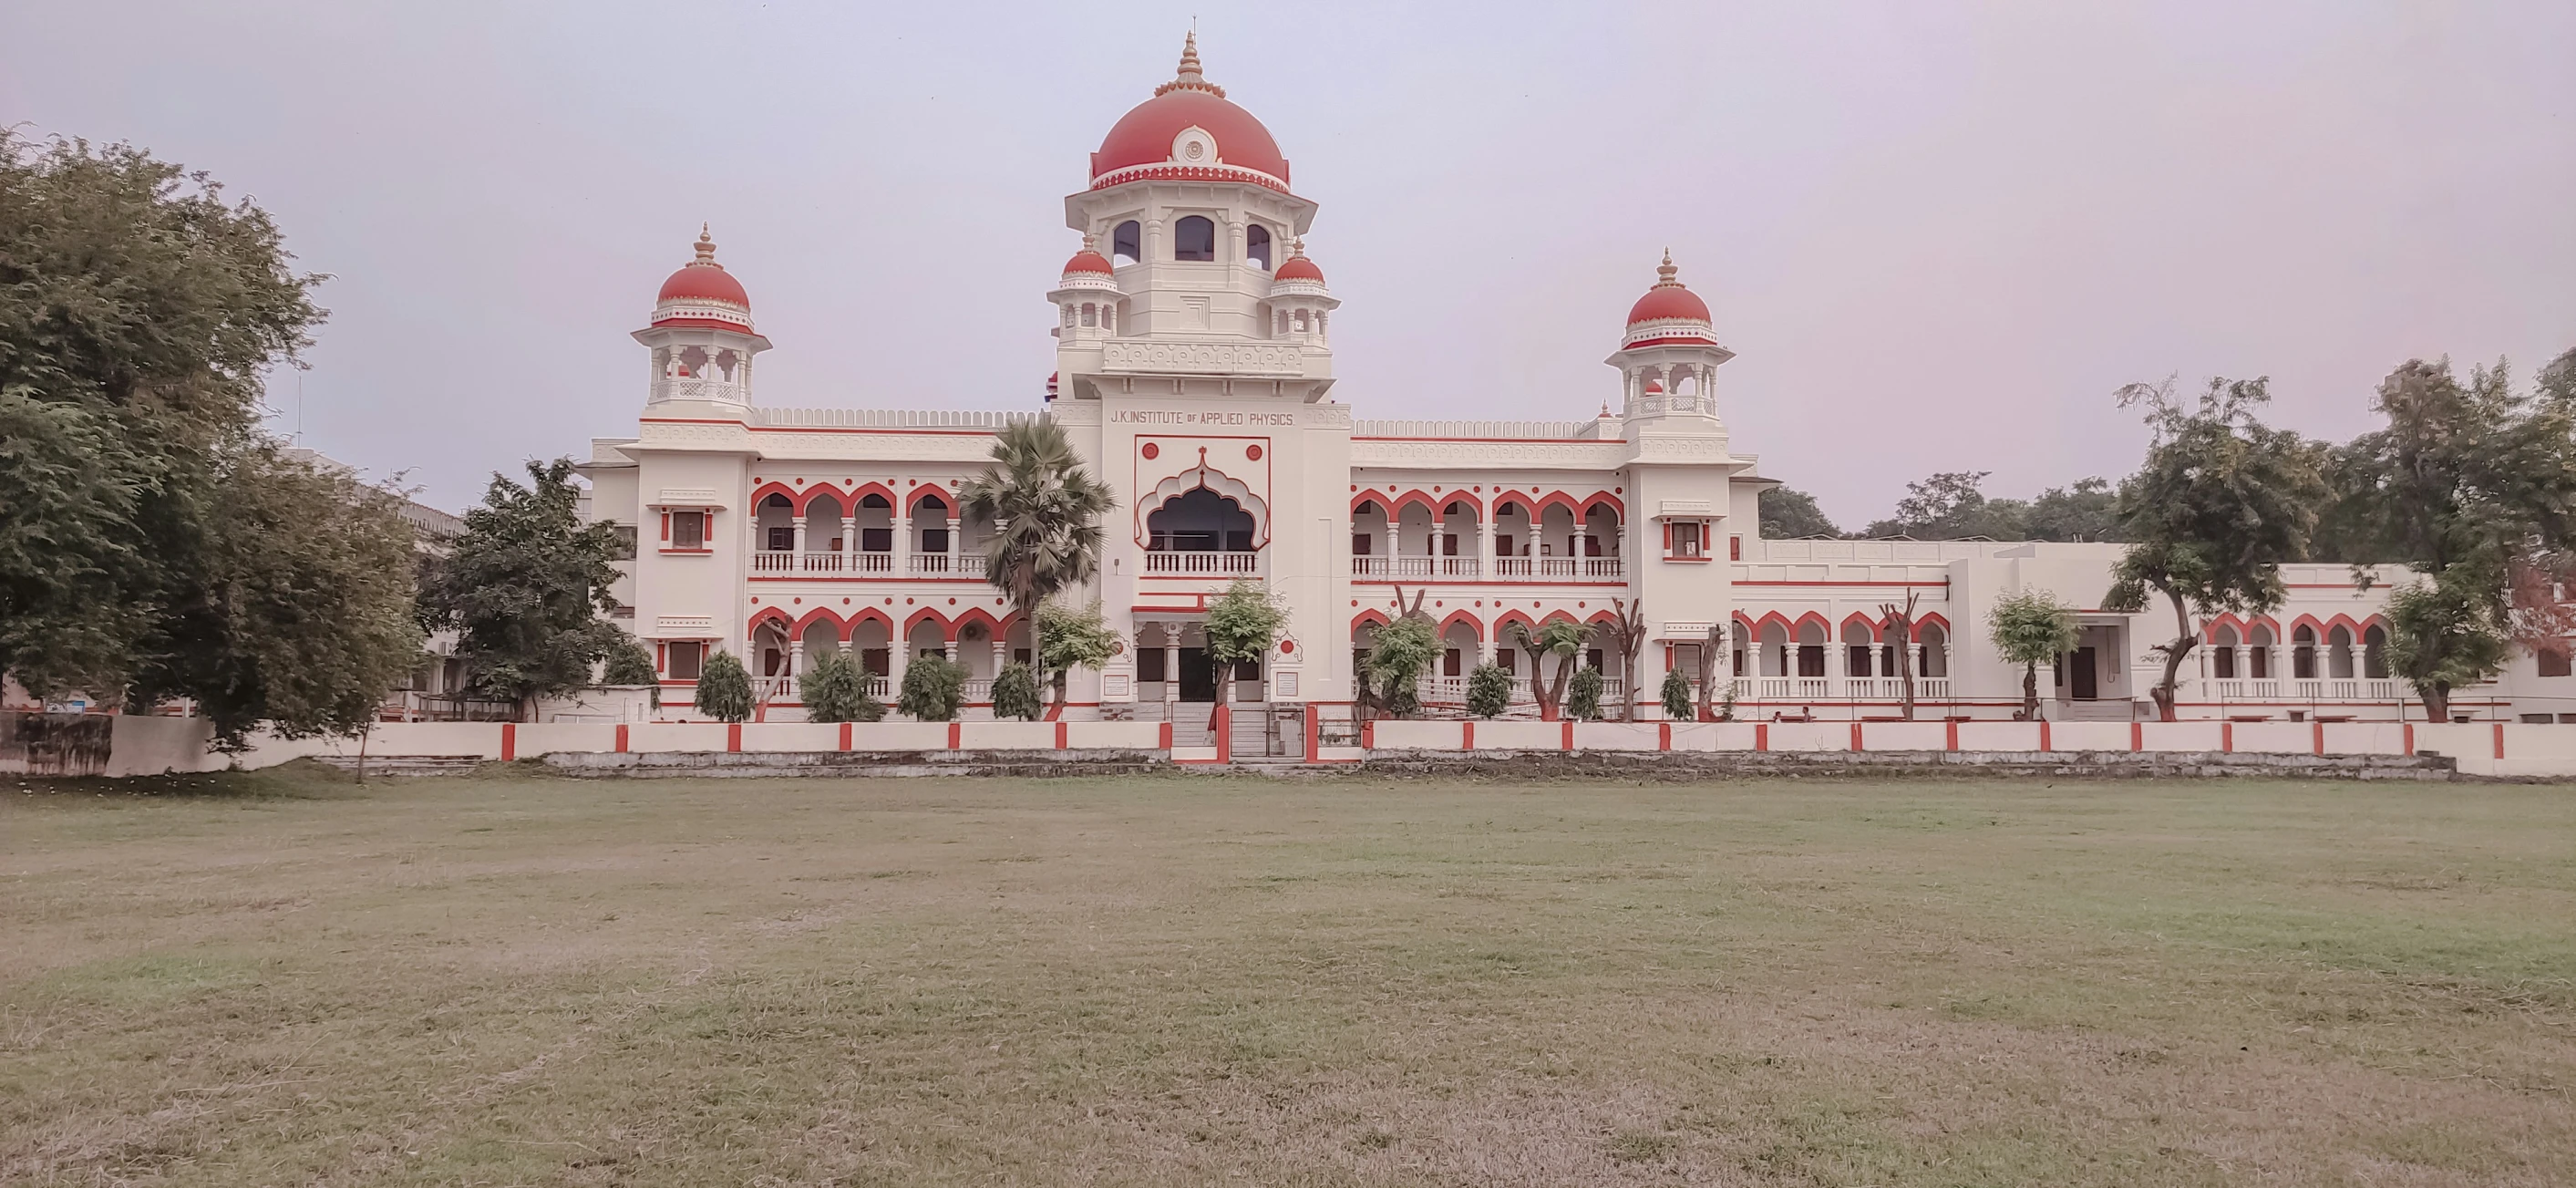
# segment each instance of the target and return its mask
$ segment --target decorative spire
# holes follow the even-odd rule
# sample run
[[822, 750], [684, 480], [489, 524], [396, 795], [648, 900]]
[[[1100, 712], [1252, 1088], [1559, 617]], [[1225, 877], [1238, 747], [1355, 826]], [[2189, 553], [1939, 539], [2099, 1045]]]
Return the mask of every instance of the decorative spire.
[[695, 257], [690, 266], [695, 267], [721, 267], [714, 259], [716, 246], [712, 240], [709, 224], [702, 223], [702, 232], [695, 245]]
[[1082, 251], [1096, 254], [1096, 236], [1087, 233], [1082, 236]]
[[1225, 95], [1223, 88], [1205, 81], [1202, 67], [1195, 44], [1195, 27], [1185, 35], [1185, 43], [1174, 80], [1158, 87], [1154, 95], [1159, 96], [1174, 90], [1194, 90], [1206, 92], [1222, 99]]
[[1669, 248], [1665, 248], [1662, 261], [1657, 270], [1659, 279], [1654, 288], [1680, 288], [1685, 287], [1677, 278], [1678, 268], [1673, 264]]

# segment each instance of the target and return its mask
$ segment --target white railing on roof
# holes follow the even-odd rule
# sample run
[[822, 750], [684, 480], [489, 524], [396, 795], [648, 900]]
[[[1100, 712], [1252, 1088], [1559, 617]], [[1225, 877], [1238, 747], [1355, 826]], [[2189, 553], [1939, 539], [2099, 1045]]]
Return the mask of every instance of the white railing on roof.
[[752, 410], [752, 423], [772, 427], [917, 428], [997, 429], [1005, 425], [1035, 419], [1042, 413], [990, 410], [921, 410], [765, 407]]
[[1251, 575], [1259, 573], [1259, 552], [1198, 552], [1148, 551], [1145, 555], [1145, 572], [1152, 574], [1211, 575]]
[[1352, 430], [1354, 437], [1458, 438], [1490, 438], [1532, 440], [1593, 440], [1597, 421], [1559, 422], [1555, 421], [1531, 422], [1448, 420], [1354, 420]]

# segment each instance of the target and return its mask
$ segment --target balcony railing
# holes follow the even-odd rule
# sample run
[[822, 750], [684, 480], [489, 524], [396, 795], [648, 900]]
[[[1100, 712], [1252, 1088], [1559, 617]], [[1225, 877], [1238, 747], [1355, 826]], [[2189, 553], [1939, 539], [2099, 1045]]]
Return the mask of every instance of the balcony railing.
[[2282, 682], [2272, 679], [2221, 679], [2216, 681], [2218, 696], [2223, 700], [2274, 700], [2281, 696]]
[[917, 575], [948, 575], [970, 578], [983, 578], [986, 568], [986, 557], [980, 553], [926, 553], [911, 555], [910, 573]]
[[[1611, 581], [1624, 579], [1624, 560], [1616, 557], [1573, 558], [1541, 557], [1495, 557], [1491, 574], [1497, 580], [1552, 580]], [[1403, 580], [1442, 579], [1476, 580], [1484, 577], [1485, 565], [1481, 558], [1440, 556], [1352, 557], [1351, 572], [1356, 577]]]
[[849, 573], [888, 574], [893, 572], [893, 554], [886, 552], [862, 552], [857, 554], [823, 551], [762, 550], [752, 553], [752, 569], [754, 573], [837, 575]]
[[1353, 557], [1353, 576], [1400, 579], [1421, 579], [1433, 576], [1437, 559], [1429, 556], [1407, 557]]
[[2294, 699], [2301, 701], [2393, 701], [2401, 698], [2399, 682], [2389, 679], [2364, 679], [2298, 680], [2294, 682]]
[[[1891, 677], [1742, 677], [1732, 678], [1738, 699], [1769, 702], [1902, 701], [1904, 680]], [[1949, 677], [1916, 677], [1914, 683], [1917, 702], [1947, 700], [1951, 695]]]
[[1259, 552], [1190, 552], [1150, 551], [1145, 554], [1145, 572], [1149, 574], [1184, 575], [1248, 576], [1259, 573]]

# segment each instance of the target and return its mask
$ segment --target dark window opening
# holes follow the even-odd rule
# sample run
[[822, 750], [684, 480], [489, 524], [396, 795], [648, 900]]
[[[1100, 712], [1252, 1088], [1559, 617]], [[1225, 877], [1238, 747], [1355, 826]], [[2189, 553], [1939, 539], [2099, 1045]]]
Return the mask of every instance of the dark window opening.
[[862, 551], [881, 553], [891, 552], [893, 548], [893, 530], [889, 527], [877, 528], [873, 527], [860, 529]]
[[2576, 667], [2571, 665], [2571, 654], [2562, 647], [2561, 651], [2544, 647], [2536, 653], [2538, 668], [2537, 675], [2543, 677], [2567, 677]]
[[700, 642], [675, 642], [667, 645], [667, 675], [674, 680], [697, 680], [702, 671], [705, 645]]
[[1184, 552], [1253, 552], [1254, 519], [1237, 502], [1203, 486], [1171, 498], [1148, 516], [1149, 550]]
[[950, 531], [945, 528], [926, 528], [921, 530], [921, 550], [926, 553], [948, 553]]
[[1184, 261], [1210, 262], [1215, 260], [1215, 226], [1213, 221], [1203, 216], [1182, 217], [1175, 225], [1175, 260]]
[[1371, 555], [1373, 538], [1369, 534], [1359, 533], [1354, 533], [1352, 537], [1352, 549], [1353, 555], [1363, 557]]
[[1141, 682], [1161, 682], [1167, 679], [1165, 666], [1166, 652], [1160, 647], [1141, 649], [1137, 655], [1137, 680]]
[[782, 494], [773, 493], [764, 499], [762, 507], [792, 509], [794, 504], [788, 497]]
[[892, 506], [883, 495], [871, 493], [861, 498], [860, 506], [867, 508], [888, 509]]
[[771, 551], [787, 551], [793, 548], [794, 529], [791, 525], [767, 528], [767, 548]]
[[614, 525], [615, 548], [613, 560], [632, 560], [637, 554], [637, 528], [633, 525]]
[[1271, 269], [1271, 253], [1272, 237], [1269, 229], [1256, 223], [1247, 230], [1247, 257], [1264, 270]]
[[934, 511], [944, 513], [948, 510], [948, 506], [941, 497], [935, 494], [923, 495], [915, 505], [915, 514], [922, 510]]
[[1117, 225], [1112, 234], [1113, 256], [1119, 262], [1135, 262], [1141, 260], [1141, 224], [1133, 219]]
[[670, 515], [672, 548], [691, 550], [706, 548], [706, 523], [705, 512], [675, 512]]
[[886, 647], [860, 649], [861, 662], [866, 673], [872, 676], [890, 676], [890, 657], [891, 649]]

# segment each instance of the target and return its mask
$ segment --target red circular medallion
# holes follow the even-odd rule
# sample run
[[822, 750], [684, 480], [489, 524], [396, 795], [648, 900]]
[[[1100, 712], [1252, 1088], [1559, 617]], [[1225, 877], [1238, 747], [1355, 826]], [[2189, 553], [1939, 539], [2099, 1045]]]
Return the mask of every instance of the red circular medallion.
[[1254, 444], [1247, 447], [1247, 459], [1257, 461], [1263, 457], [1263, 450], [1260, 445]]
[[1279, 650], [1284, 654], [1293, 654], [1295, 647], [1293, 641], [1283, 640], [1279, 644]]
[[1142, 446], [1140, 452], [1142, 457], [1148, 460], [1155, 459], [1159, 454], [1159, 448], [1157, 444], [1149, 442]]

